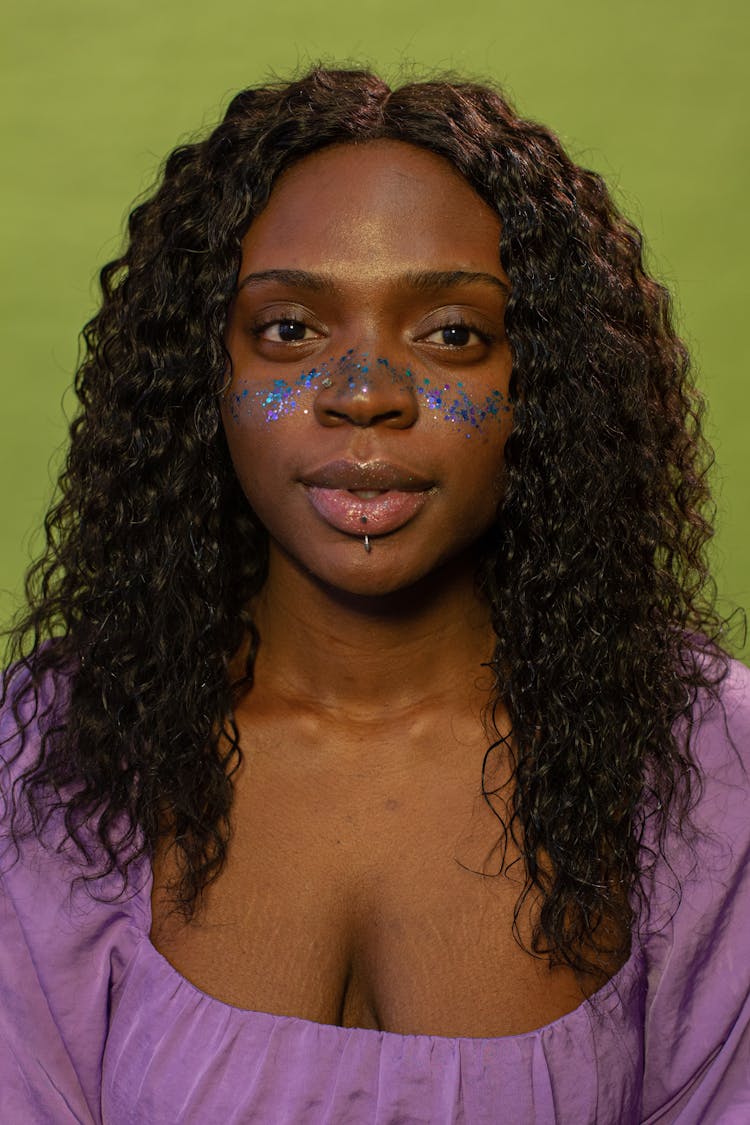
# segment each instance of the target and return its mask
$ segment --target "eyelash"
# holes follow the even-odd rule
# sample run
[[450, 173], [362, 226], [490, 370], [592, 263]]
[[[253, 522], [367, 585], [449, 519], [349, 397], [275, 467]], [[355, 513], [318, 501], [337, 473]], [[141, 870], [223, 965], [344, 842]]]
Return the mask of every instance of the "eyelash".
[[[286, 324], [302, 325], [305, 329], [312, 328], [312, 326], [297, 316], [276, 316], [264, 322], [254, 325], [252, 329], [252, 335], [259, 339], [263, 332], [273, 325]], [[305, 341], [292, 341], [292, 342], [277, 340], [279, 341], [267, 341], [274, 343], [300, 343]]]
[[[461, 316], [456, 316], [444, 324], [436, 326], [428, 335], [434, 334], [452, 328], [464, 328], [472, 332], [486, 345], [496, 342], [497, 337], [487, 330], [479, 327]], [[313, 327], [298, 317], [281, 317], [277, 316], [262, 323], [255, 325], [252, 330], [254, 336], [259, 339], [269, 327], [279, 324], [288, 324], [301, 325], [305, 328]], [[285, 344], [289, 346], [308, 341], [287, 341], [275, 340], [267, 342]], [[461, 346], [444, 344], [439, 346], [452, 350], [462, 350]]]
[[[486, 345], [496, 342], [497, 337], [492, 333], [486, 329], [482, 328], [459, 315], [453, 318], [448, 322], [444, 324], [436, 326], [429, 335], [451, 328], [464, 328], [472, 332]], [[441, 345], [447, 348], [451, 348], [451, 345]], [[454, 346], [453, 350], [462, 350]]]

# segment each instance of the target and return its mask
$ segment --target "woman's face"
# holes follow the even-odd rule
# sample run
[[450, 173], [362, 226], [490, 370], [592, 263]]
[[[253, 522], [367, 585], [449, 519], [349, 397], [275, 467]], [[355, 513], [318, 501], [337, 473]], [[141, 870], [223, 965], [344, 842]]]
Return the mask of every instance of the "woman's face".
[[386, 594], [410, 585], [447, 561], [462, 556], [471, 564], [471, 548], [493, 522], [503, 489], [503, 449], [512, 422], [508, 393], [512, 359], [503, 328], [509, 283], [499, 261], [500, 219], [446, 160], [428, 151], [398, 141], [333, 146], [303, 159], [280, 177], [266, 206], [245, 235], [237, 292], [229, 313], [226, 338], [232, 362], [232, 381], [222, 400], [223, 423], [236, 472], [248, 500], [270, 535], [271, 567], [284, 558], [334, 588], [357, 594]]

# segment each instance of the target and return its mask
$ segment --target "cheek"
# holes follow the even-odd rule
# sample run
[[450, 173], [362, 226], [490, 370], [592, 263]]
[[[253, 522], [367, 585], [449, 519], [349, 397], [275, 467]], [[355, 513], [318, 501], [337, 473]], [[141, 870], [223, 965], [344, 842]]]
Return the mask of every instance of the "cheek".
[[457, 495], [457, 502], [462, 512], [462, 521], [469, 530], [481, 535], [496, 519], [505, 495], [506, 481], [504, 448], [512, 426], [512, 412], [487, 419], [479, 428], [464, 432], [455, 439], [456, 454], [453, 464], [453, 482]]
[[512, 408], [507, 398], [500, 389], [494, 388], [483, 394], [464, 384], [463, 379], [452, 383], [424, 377], [415, 384], [415, 392], [424, 411], [446, 424], [449, 428], [468, 440], [474, 437], [491, 439], [508, 428]]
[[[380, 377], [388, 379], [395, 385], [408, 387], [417, 399], [420, 411], [426, 418], [444, 423], [450, 430], [466, 438], [479, 435], [485, 436], [497, 434], [498, 424], [506, 430], [513, 410], [509, 400], [500, 387], [485, 386], [481, 388], [473, 385], [472, 377], [454, 378], [420, 375], [392, 363], [386, 357], [378, 356], [373, 367]], [[357, 362], [357, 369], [367, 372], [368, 368]], [[364, 355], [360, 359], [365, 362], [368, 356]]]
[[226, 426], [231, 422], [240, 427], [251, 421], [256, 430], [295, 415], [307, 416], [310, 411], [310, 391], [312, 375], [317, 373], [305, 373], [293, 382], [280, 377], [253, 388], [242, 378], [232, 384], [225, 396], [222, 406]]
[[280, 480], [280, 470], [284, 451], [288, 446], [287, 442], [277, 440], [277, 431], [285, 427], [282, 421], [269, 423], [239, 412], [229, 395], [222, 404], [221, 413], [224, 431], [230, 456], [237, 479], [249, 503], [259, 515], [266, 506], [265, 494], [273, 490], [273, 482]]
[[471, 508], [475, 510], [480, 523], [490, 522], [495, 518], [498, 506], [503, 497], [505, 489], [505, 472], [502, 442], [489, 442], [485, 443], [465, 443], [478, 455], [462, 463], [461, 470], [457, 474], [457, 481]]

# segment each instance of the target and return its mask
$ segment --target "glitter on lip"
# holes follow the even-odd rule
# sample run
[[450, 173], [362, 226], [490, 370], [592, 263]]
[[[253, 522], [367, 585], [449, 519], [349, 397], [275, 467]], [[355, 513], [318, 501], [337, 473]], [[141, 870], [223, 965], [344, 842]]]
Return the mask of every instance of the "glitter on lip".
[[429, 500], [435, 490], [435, 481], [411, 467], [380, 460], [362, 462], [341, 458], [304, 471], [299, 478], [310, 503], [319, 516], [332, 527], [347, 534], [362, 535], [362, 526], [366, 525], [368, 536], [383, 535], [399, 529], [411, 520]]
[[307, 486], [306, 492], [312, 506], [321, 518], [332, 527], [340, 531], [361, 536], [363, 520], [366, 524], [368, 536], [381, 535], [398, 530], [413, 519], [429, 499], [431, 492], [426, 490], [404, 492], [395, 490], [385, 491], [374, 497], [363, 498], [348, 490]]

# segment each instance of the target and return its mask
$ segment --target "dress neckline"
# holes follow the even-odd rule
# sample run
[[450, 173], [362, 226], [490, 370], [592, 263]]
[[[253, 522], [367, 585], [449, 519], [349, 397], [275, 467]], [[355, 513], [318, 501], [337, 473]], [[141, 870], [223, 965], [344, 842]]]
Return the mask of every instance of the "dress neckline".
[[628, 992], [633, 979], [642, 969], [642, 950], [636, 934], [633, 935], [630, 955], [617, 972], [596, 991], [573, 1009], [547, 1024], [528, 1031], [510, 1035], [489, 1037], [467, 1036], [444, 1036], [425, 1033], [403, 1033], [371, 1028], [359, 1028], [321, 1022], [300, 1016], [275, 1013], [233, 1005], [206, 992], [187, 978], [157, 949], [150, 937], [153, 920], [151, 900], [153, 881], [153, 868], [146, 858], [147, 876], [139, 892], [143, 897], [143, 915], [145, 924], [141, 936], [140, 944], [165, 980], [169, 980], [179, 988], [189, 990], [203, 1003], [230, 1013], [233, 1018], [252, 1017], [273, 1022], [282, 1021], [287, 1026], [318, 1030], [320, 1034], [348, 1037], [352, 1035], [386, 1037], [389, 1041], [420, 1040], [435, 1042], [482, 1044], [498, 1044], [515, 1042], [565, 1029], [568, 1024], [574, 1025], [584, 1018], [588, 1020], [593, 1013], [611, 1010], [611, 1001], [619, 1005], [623, 996]]

